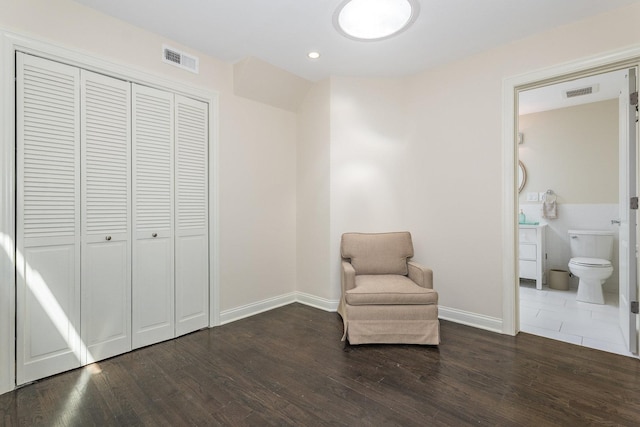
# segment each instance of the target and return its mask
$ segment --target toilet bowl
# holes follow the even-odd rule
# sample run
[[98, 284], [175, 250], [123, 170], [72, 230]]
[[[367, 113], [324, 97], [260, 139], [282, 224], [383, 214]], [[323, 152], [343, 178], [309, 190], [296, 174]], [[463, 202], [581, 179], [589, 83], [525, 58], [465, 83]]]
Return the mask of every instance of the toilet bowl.
[[604, 304], [603, 285], [612, 274], [614, 270], [611, 261], [613, 253], [613, 232], [597, 230], [569, 230], [571, 253], [571, 258], [568, 264], [570, 272], [579, 279], [578, 289], [576, 300], [578, 301], [596, 304]]
[[603, 285], [613, 272], [613, 267], [610, 261], [602, 259], [594, 258], [577, 257], [571, 259], [568, 265], [571, 273], [579, 278], [578, 292], [576, 298], [577, 301], [599, 304], [604, 304]]

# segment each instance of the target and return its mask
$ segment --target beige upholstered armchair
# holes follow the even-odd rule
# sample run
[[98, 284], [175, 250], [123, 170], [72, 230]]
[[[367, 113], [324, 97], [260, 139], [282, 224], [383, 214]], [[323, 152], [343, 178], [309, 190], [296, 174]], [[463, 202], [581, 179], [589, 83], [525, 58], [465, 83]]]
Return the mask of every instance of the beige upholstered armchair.
[[349, 344], [378, 343], [439, 344], [438, 295], [433, 289], [433, 274], [431, 270], [409, 260], [414, 254], [410, 232], [394, 232], [392, 233], [346, 233], [342, 235], [341, 246], [342, 265], [341, 274], [342, 295], [338, 311], [344, 321], [344, 334], [342, 340], [348, 339]]

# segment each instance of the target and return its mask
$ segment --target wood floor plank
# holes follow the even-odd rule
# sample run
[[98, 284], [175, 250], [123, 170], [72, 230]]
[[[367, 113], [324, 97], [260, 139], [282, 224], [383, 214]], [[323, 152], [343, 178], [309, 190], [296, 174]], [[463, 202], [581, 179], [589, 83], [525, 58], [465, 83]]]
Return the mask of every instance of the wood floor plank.
[[509, 426], [640, 425], [640, 360], [524, 334], [511, 337], [443, 321], [441, 346], [391, 345], [342, 346], [342, 321], [336, 313], [329, 313], [299, 304], [293, 304], [216, 328], [204, 330], [39, 381], [0, 396], [0, 425], [9, 426], [199, 426], [206, 425], [255, 426], [339, 426], [427, 426], [502, 425]]

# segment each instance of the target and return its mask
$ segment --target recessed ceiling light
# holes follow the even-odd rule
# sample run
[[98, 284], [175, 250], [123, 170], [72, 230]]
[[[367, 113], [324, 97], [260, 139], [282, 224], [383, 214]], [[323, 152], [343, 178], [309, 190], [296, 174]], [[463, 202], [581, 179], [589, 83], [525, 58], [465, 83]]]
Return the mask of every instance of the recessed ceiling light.
[[311, 59], [318, 59], [320, 57], [320, 53], [315, 51], [310, 51], [307, 56]]
[[367, 41], [379, 40], [391, 37], [407, 29], [416, 20], [419, 10], [418, 0], [345, 0], [338, 8], [333, 16], [334, 26], [344, 35], [353, 39]]

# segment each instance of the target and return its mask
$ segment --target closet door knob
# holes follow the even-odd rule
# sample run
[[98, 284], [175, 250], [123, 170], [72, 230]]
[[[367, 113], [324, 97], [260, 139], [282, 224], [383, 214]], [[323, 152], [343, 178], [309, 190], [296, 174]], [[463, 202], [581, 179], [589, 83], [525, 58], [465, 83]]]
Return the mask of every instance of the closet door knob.
[[155, 237], [153, 238], [157, 237], [157, 233], [152, 233], [152, 237]]
[[110, 236], [106, 236], [106, 240], [109, 241], [110, 241], [112, 237]]

